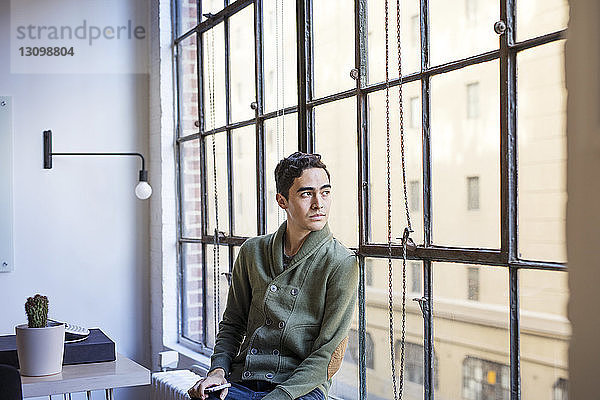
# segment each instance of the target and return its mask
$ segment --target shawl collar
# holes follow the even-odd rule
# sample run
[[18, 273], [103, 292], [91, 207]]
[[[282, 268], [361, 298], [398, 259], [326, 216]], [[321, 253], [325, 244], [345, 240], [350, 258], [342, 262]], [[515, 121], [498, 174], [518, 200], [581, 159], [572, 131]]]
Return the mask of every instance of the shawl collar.
[[[288, 271], [293, 268], [300, 262], [318, 250], [321, 246], [332, 238], [332, 237], [332, 235], [327, 222], [321, 230], [310, 232], [298, 251], [295, 255], [291, 263], [288, 267]], [[283, 263], [283, 253], [282, 255], [283, 238], [287, 228], [287, 221], [284, 221], [272, 237], [270, 250], [271, 254], [271, 266], [273, 277], [277, 276], [284, 272]]]

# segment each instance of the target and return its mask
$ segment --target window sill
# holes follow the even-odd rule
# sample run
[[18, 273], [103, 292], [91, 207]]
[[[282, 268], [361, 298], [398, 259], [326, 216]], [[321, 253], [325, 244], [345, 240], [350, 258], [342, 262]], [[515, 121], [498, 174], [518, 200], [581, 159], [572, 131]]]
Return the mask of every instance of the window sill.
[[205, 369], [205, 374], [210, 367], [210, 357], [206, 356], [195, 351], [179, 343], [169, 343], [164, 346], [170, 350], [177, 351], [181, 355], [190, 360], [192, 362], [184, 362], [187, 360], [180, 360], [178, 368], [186, 368], [190, 367], [194, 363], [200, 366]]

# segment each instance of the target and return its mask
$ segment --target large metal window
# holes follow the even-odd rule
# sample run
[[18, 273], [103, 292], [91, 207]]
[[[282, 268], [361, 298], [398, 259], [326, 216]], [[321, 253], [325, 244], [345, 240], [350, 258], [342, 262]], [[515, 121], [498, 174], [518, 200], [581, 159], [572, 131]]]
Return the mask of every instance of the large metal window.
[[[502, 391], [509, 391], [511, 400], [551, 398], [557, 379], [568, 379], [566, 352], [571, 329], [566, 316], [566, 257], [564, 231], [566, 149], [565, 132], [564, 41], [568, 7], [565, 0], [499, 0], [467, 1], [461, 7], [444, 0], [401, 0], [402, 78], [393, 61], [390, 70], [391, 129], [395, 136], [392, 151], [393, 237], [400, 237], [406, 224], [402, 206], [402, 179], [400, 174], [398, 88], [402, 85], [405, 114], [407, 181], [412, 192], [418, 187], [418, 205], [411, 206], [416, 250], [409, 252], [408, 274], [409, 292], [422, 284], [420, 303], [409, 298], [406, 309], [406, 341], [422, 346], [423, 362], [410, 365], [424, 370], [404, 398], [469, 398], [476, 396], [479, 373], [463, 360], [486, 360], [508, 366], [509, 384], [502, 378]], [[224, 308], [229, 274], [240, 246], [249, 236], [273, 232], [285, 217], [276, 207], [273, 171], [278, 160], [296, 150], [321, 153], [331, 173], [334, 197], [330, 226], [338, 239], [358, 252], [361, 271], [358, 308], [352, 328], [358, 337], [359, 363], [344, 362], [332, 385], [331, 395], [343, 398], [392, 398], [387, 335], [387, 249], [386, 238], [384, 4], [382, 0], [328, 1], [302, 0], [175, 0], [175, 52], [177, 70], [178, 250], [180, 269], [180, 342], [208, 355], [214, 343], [215, 322]], [[400, 337], [401, 246], [393, 243], [396, 338]], [[390, 60], [396, 60], [396, 2], [390, 1]], [[470, 197], [464, 177], [478, 177], [478, 212], [468, 211]], [[464, 298], [471, 289], [469, 271], [478, 270], [477, 302]], [[411, 274], [414, 263], [422, 273]]]

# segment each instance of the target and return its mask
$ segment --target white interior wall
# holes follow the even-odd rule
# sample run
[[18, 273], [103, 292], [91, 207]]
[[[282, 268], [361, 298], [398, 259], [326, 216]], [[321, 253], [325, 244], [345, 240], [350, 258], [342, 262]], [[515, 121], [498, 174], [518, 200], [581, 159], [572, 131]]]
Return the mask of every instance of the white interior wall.
[[[148, 166], [149, 88], [148, 74], [11, 74], [10, 69], [10, 16], [10, 0], [0, 0], [0, 95], [12, 96], [13, 105], [14, 165], [14, 236], [15, 264], [13, 272], [0, 274], [0, 334], [13, 334], [15, 325], [26, 321], [23, 305], [27, 297], [37, 293], [48, 295], [50, 302], [50, 316], [90, 327], [101, 327], [117, 344], [117, 351], [150, 368], [149, 221], [149, 201], [139, 201], [133, 194], [140, 166], [137, 157], [55, 157], [53, 170], [42, 169], [42, 130], [52, 129], [54, 151], [139, 151], [146, 155]], [[148, 398], [148, 388], [116, 390], [117, 399]], [[110, 18], [130, 18], [119, 13], [129, 13], [134, 0], [127, 0], [128, 5], [118, 9], [105, 9]], [[149, 181], [153, 184], [153, 166], [149, 167]], [[148, 10], [134, 10], [143, 13], [146, 20]]]

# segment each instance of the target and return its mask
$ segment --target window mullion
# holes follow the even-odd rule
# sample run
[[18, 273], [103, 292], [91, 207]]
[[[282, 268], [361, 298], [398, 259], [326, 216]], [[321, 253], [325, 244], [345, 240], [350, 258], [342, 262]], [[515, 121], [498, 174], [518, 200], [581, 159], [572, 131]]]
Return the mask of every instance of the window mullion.
[[312, 26], [310, 19], [312, 13], [311, 0], [298, 0], [296, 3], [297, 51], [297, 76], [298, 98], [298, 150], [305, 152], [311, 152], [312, 140], [309, 140], [309, 134], [312, 130], [309, 126], [313, 119], [308, 114], [307, 103], [312, 97], [312, 46], [311, 42]]
[[[423, 223], [424, 247], [431, 247], [432, 227], [432, 200], [431, 196], [432, 172], [431, 139], [430, 131], [431, 125], [430, 113], [431, 109], [430, 92], [430, 83], [431, 75], [423, 74], [421, 80], [422, 120], [422, 140], [423, 190]], [[434, 355], [433, 344], [433, 316], [432, 307], [433, 301], [432, 264], [430, 260], [423, 260], [423, 300], [422, 304], [423, 326], [423, 332], [424, 380], [423, 385], [424, 391], [423, 400], [434, 400], [434, 364], [433, 359]], [[421, 72], [429, 70], [430, 47], [429, 0], [420, 0], [420, 31], [421, 53]]]
[[365, 278], [365, 260], [364, 256], [358, 256], [359, 266], [359, 278], [358, 301], [358, 328], [359, 356], [359, 399], [367, 399], [366, 356], [366, 301]]
[[[232, 122], [231, 111], [231, 93], [230, 50], [230, 40], [229, 17], [225, 17], [223, 22], [224, 26], [224, 31], [225, 83], [225, 103], [226, 125], [228, 125]], [[229, 227], [228, 225], [229, 236], [234, 235], [235, 216], [233, 211], [234, 207], [233, 200], [233, 178], [232, 173], [233, 169], [232, 158], [232, 146], [231, 129], [226, 129], [226, 157], [227, 173], [228, 203], [228, 210]], [[230, 258], [230, 263], [232, 262]]]
[[359, 72], [357, 81], [357, 130], [359, 163], [358, 168], [358, 199], [357, 199], [359, 219], [359, 248], [361, 248], [369, 242], [370, 238], [369, 173], [369, 149], [368, 94], [361, 89], [367, 86], [368, 68], [368, 9], [367, 2], [363, 1], [355, 1], [355, 67]]
[[266, 199], [265, 151], [264, 120], [262, 117], [264, 108], [264, 64], [263, 7], [263, 0], [255, 0], [254, 8], [255, 56], [255, 83], [256, 105], [255, 112], [256, 148], [256, 152], [257, 206], [257, 231], [260, 236], [266, 233]]
[[516, 0], [501, 0], [500, 5], [500, 17], [506, 27], [505, 31], [500, 36], [500, 130], [501, 208], [501, 251], [509, 266], [509, 302], [510, 324], [510, 392], [511, 400], [520, 400], [521, 396], [520, 363], [520, 330], [518, 268], [509, 264], [517, 258], [517, 181], [516, 116], [516, 51], [511, 48], [515, 41], [516, 33], [515, 8]]
[[[358, 197], [357, 202], [358, 210], [359, 248], [368, 242], [369, 237], [368, 233], [370, 223], [369, 216], [368, 197], [369, 193], [368, 184], [369, 169], [368, 146], [368, 117], [367, 94], [361, 91], [367, 85], [368, 67], [367, 55], [368, 27], [368, 7], [366, 1], [355, 1], [355, 41], [355, 67], [359, 72], [356, 82], [357, 88], [357, 136], [359, 164], [358, 168], [357, 191]], [[359, 256], [360, 273], [359, 278], [359, 310], [358, 314], [359, 322], [359, 398], [367, 399], [366, 328], [366, 303], [365, 256]]]

